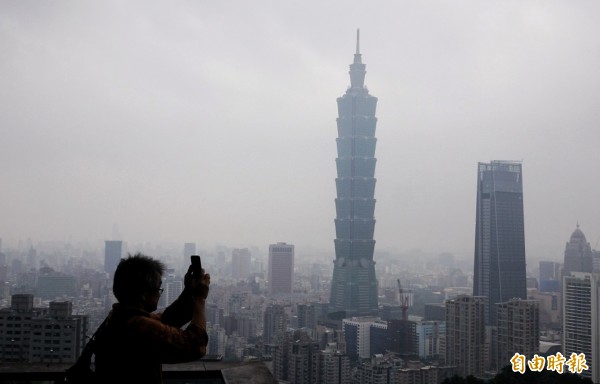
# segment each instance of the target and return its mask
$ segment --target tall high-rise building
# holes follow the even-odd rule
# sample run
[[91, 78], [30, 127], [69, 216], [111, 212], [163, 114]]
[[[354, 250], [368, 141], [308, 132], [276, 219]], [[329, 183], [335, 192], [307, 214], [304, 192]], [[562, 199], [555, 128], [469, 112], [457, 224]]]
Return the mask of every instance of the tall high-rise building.
[[208, 338], [207, 353], [210, 355], [224, 355], [227, 342], [227, 337], [226, 333], [224, 329], [218, 325], [208, 324], [208, 330], [207, 328]]
[[274, 344], [286, 331], [288, 318], [283, 306], [276, 304], [267, 306], [264, 313], [263, 330], [263, 344]]
[[104, 262], [105, 272], [109, 273], [112, 278], [120, 261], [122, 256], [122, 241], [109, 241], [108, 239], [105, 243], [105, 255]]
[[535, 300], [525, 300], [515, 299], [507, 302], [498, 304], [497, 339], [497, 346], [498, 350], [496, 367], [501, 370], [505, 365], [510, 365], [510, 360], [517, 351], [531, 359], [535, 353], [539, 353], [540, 330], [539, 323], [540, 317], [539, 302]]
[[591, 378], [594, 383], [600, 383], [600, 275], [581, 272], [573, 272], [563, 278], [563, 354], [568, 360], [572, 353], [585, 355], [586, 363], [589, 369], [580, 374], [585, 377]]
[[560, 290], [561, 272], [562, 264], [558, 262], [550, 261], [539, 261], [539, 292], [559, 292]]
[[236, 248], [232, 250], [231, 265], [231, 274], [234, 279], [242, 279], [246, 278], [250, 275], [251, 271], [251, 254], [248, 248]]
[[322, 350], [319, 355], [319, 384], [345, 384], [350, 382], [350, 361], [347, 356], [329, 345], [327, 345], [325, 350]]
[[279, 242], [279, 243], [269, 245], [268, 280], [269, 293], [272, 295], [292, 294], [294, 261], [294, 245]]
[[478, 170], [475, 245], [474, 262], [473, 295], [487, 298], [485, 314], [486, 324], [495, 325], [497, 316], [497, 303], [502, 303], [514, 298], [527, 299], [523, 202], [522, 175], [522, 168], [520, 163], [507, 161], [493, 161], [489, 163], [478, 163]]
[[174, 269], [168, 269], [163, 277], [162, 287], [164, 290], [159, 301], [159, 307], [164, 308], [172, 304], [179, 296], [182, 292], [184, 288], [183, 281], [180, 276], [175, 273]]
[[318, 382], [319, 376], [319, 343], [312, 340], [309, 335], [304, 332], [298, 330], [293, 333], [293, 340], [290, 340], [288, 363], [288, 380], [290, 383], [305, 384], [310, 384]]
[[375, 204], [374, 193], [376, 180], [374, 176], [376, 163], [375, 154], [376, 141], [375, 134], [377, 118], [375, 117], [377, 98], [370, 95], [364, 83], [366, 65], [362, 63], [359, 45], [359, 36], [357, 31], [356, 52], [349, 71], [351, 83], [345, 94], [337, 99], [338, 109], [337, 126], [338, 130], [336, 167], [337, 171], [336, 186], [337, 196], [335, 200], [336, 210], [335, 228], [336, 230], [334, 266], [330, 297], [330, 312], [346, 311], [348, 316], [376, 315], [378, 307], [378, 284], [376, 278], [373, 257], [375, 243], [374, 236], [375, 219], [374, 214]]
[[592, 252], [593, 265], [593, 269], [594, 273], [600, 273], [600, 250], [597, 250], [593, 249]]
[[465, 377], [469, 375], [479, 376], [485, 371], [485, 325], [484, 320], [485, 298], [462, 295], [446, 301], [446, 326], [445, 349], [445, 359], [446, 365], [456, 366], [458, 375]]
[[385, 384], [408, 383], [424, 383], [430, 381], [422, 381], [420, 376], [418, 380], [401, 380], [400, 373], [404, 363], [403, 360], [391, 354], [382, 355], [373, 355], [368, 359], [363, 359], [352, 371], [352, 375], [349, 384]]
[[317, 325], [317, 317], [316, 308], [314, 304], [308, 303], [298, 303], [297, 306], [298, 328], [304, 328], [315, 329]]

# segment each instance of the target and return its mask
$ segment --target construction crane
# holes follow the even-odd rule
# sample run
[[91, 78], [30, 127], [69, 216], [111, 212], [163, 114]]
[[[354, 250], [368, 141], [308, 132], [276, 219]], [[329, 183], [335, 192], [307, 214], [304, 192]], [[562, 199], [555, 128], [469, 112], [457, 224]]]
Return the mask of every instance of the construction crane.
[[402, 320], [408, 320], [408, 317], [407, 312], [409, 307], [412, 306], [412, 291], [408, 289], [404, 289], [401, 284], [400, 279], [397, 279], [397, 283], [399, 292], [399, 299], [400, 305], [402, 312]]

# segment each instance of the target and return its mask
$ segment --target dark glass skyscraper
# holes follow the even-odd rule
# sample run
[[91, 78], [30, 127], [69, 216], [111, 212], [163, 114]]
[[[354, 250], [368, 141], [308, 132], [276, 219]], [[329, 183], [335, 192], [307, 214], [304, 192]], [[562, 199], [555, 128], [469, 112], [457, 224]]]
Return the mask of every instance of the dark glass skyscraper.
[[122, 249], [123, 241], [111, 241], [107, 240], [105, 243], [105, 256], [104, 260], [105, 272], [109, 273], [112, 277], [121, 259], [122, 255]]
[[374, 176], [376, 163], [375, 154], [376, 141], [375, 132], [377, 120], [375, 116], [377, 98], [370, 95], [364, 83], [366, 65], [362, 63], [359, 45], [359, 37], [357, 31], [357, 44], [353, 62], [350, 66], [351, 85], [343, 96], [337, 99], [338, 109], [337, 126], [338, 130], [337, 147], [338, 156], [336, 160], [337, 171], [336, 186], [337, 196], [335, 200], [336, 210], [335, 228], [336, 230], [334, 267], [329, 308], [331, 312], [346, 311], [348, 315], [366, 315], [376, 313], [378, 308], [378, 287], [375, 273], [373, 257], [375, 242], [373, 238], [375, 225], [374, 212], [375, 204], [374, 193], [376, 180]]
[[474, 257], [474, 273], [473, 296], [483, 296], [487, 299], [485, 311], [485, 318], [486, 324], [495, 325], [497, 317], [497, 309], [495, 304], [509, 301], [513, 298], [526, 299], [526, 276], [522, 177], [522, 168], [519, 162], [493, 161], [489, 163], [478, 163], [478, 171], [475, 248]]

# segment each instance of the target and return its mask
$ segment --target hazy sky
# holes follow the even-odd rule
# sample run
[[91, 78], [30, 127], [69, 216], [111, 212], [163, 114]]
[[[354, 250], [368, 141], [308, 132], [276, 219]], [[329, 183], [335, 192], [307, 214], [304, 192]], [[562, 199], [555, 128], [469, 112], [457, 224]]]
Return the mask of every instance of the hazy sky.
[[279, 241], [333, 252], [337, 101], [349, 84], [348, 70], [355, 48], [356, 29], [360, 27], [363, 62], [367, 64], [366, 85], [378, 99], [376, 217], [377, 249], [449, 251], [470, 256], [473, 250], [477, 162], [499, 159], [523, 161], [527, 257], [558, 259], [577, 221], [594, 248], [600, 237], [600, 1], [257, 1], [5, 1], [0, 2], [0, 235], [6, 244], [20, 239], [90, 241], [118, 238], [129, 242], [194, 241], [199, 245], [260, 246]]

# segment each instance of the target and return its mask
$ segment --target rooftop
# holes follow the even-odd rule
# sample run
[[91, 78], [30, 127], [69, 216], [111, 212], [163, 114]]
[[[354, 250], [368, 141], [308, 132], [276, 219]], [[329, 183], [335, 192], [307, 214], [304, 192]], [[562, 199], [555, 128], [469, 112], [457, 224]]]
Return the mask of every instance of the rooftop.
[[[232, 384], [236, 383], [267, 384], [273, 384], [277, 383], [267, 365], [268, 363], [260, 361], [240, 362], [208, 361], [199, 360], [188, 363], [163, 365], [163, 378], [165, 384], [182, 380], [189, 383]], [[72, 364], [56, 363], [49, 364], [27, 363], [18, 363], [14, 364], [0, 364], [0, 383], [7, 383], [13, 381], [18, 382], [41, 381], [52, 382], [61, 378], [65, 371]]]

